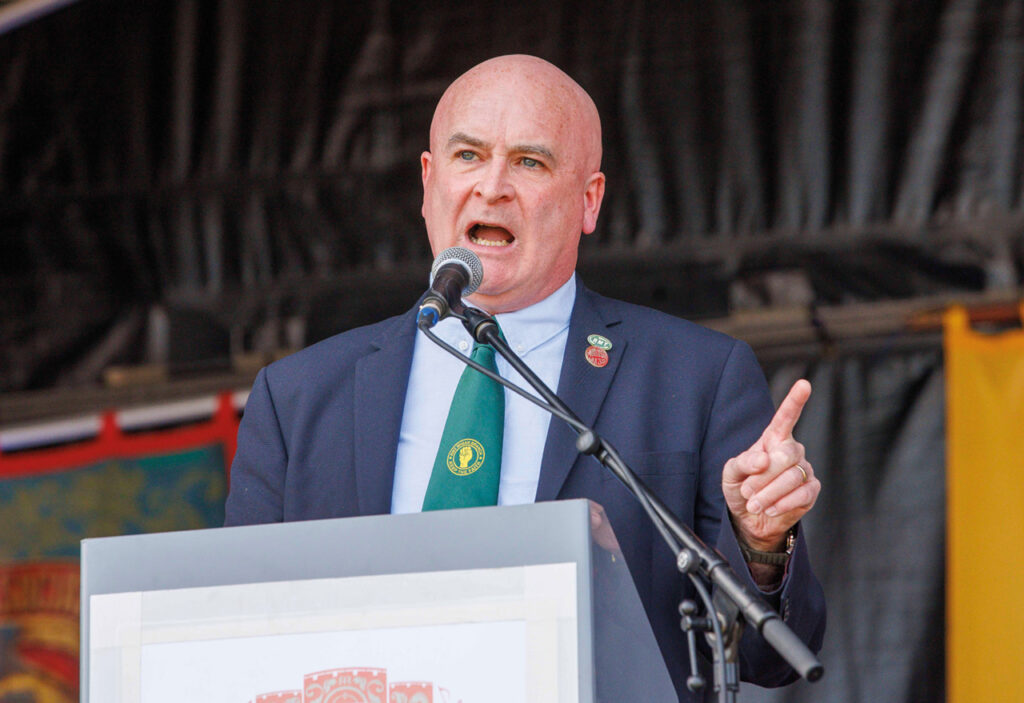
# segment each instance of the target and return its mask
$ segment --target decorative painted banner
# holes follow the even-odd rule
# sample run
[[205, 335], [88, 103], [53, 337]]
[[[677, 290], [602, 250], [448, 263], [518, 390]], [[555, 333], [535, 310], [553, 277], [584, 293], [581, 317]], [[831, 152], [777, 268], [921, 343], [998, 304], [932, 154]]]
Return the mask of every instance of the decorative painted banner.
[[115, 412], [103, 415], [99, 437], [59, 447], [0, 453], [0, 597], [0, 703], [73, 703], [79, 700], [79, 551], [82, 538], [214, 527], [222, 524], [228, 464], [234, 448], [238, 420], [229, 394], [223, 394], [214, 417], [209, 420], [170, 429], [128, 433], [119, 430]]
[[[1004, 700], [1024, 700], [1024, 638], [1024, 608], [1020, 604], [1020, 584], [1024, 576], [1024, 552], [1020, 541], [1024, 531], [1024, 516], [1019, 508], [1024, 494], [1024, 461], [1020, 449], [1024, 415], [1024, 329], [1016, 328], [993, 334], [972, 330], [967, 310], [955, 306], [944, 315], [944, 341], [946, 365], [947, 455], [946, 632], [947, 700], [951, 703]], [[1020, 318], [1024, 322], [1024, 303], [1020, 304]]]
[[73, 703], [78, 700], [79, 606], [79, 570], [77, 562], [53, 561], [0, 566], [0, 702], [55, 703]]

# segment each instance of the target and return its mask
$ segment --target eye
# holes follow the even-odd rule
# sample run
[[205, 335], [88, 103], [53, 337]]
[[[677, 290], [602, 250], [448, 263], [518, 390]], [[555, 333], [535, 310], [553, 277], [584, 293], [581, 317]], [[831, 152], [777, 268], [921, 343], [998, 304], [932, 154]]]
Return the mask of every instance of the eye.
[[543, 165], [538, 160], [528, 157], [524, 157], [521, 162], [523, 166], [531, 169], [535, 168], [539, 168]]
[[475, 153], [471, 151], [467, 150], [462, 150], [457, 153], [457, 158], [463, 161], [472, 161], [477, 158]]

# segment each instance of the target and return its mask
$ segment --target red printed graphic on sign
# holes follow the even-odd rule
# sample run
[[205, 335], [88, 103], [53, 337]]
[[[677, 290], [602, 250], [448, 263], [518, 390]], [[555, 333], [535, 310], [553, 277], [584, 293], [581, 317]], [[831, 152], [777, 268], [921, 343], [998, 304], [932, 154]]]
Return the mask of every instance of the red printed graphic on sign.
[[433, 703], [433, 684], [429, 682], [397, 682], [390, 685], [390, 698], [389, 703]]
[[288, 691], [283, 691], [267, 693], [256, 696], [252, 703], [303, 703], [302, 696], [302, 692], [298, 690], [290, 690]]
[[260, 694], [248, 703], [462, 703], [461, 699], [453, 698], [449, 690], [428, 681], [401, 681], [388, 684], [386, 668], [349, 667], [322, 671], [304, 675], [304, 691], [283, 691]]
[[387, 703], [387, 676], [386, 669], [372, 668], [346, 668], [323, 671], [304, 676], [304, 703]]

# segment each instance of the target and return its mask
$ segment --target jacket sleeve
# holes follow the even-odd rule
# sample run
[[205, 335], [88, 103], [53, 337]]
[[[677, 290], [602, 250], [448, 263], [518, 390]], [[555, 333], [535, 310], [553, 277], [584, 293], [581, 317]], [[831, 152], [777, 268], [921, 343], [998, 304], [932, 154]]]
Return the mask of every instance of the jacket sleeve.
[[283, 521], [283, 497], [288, 455], [267, 377], [267, 371], [264, 367], [258, 374], [248, 399], [238, 433], [238, 448], [230, 470], [230, 487], [226, 505], [226, 526], [279, 522]]
[[[736, 342], [722, 373], [706, 437], [707, 450], [702, 467], [702, 476], [714, 476], [715, 486], [705, 484], [702, 488], [721, 494], [721, 472], [726, 460], [746, 450], [760, 436], [774, 413], [766, 381], [754, 354], [746, 343]], [[763, 594], [767, 602], [776, 609], [795, 634], [815, 652], [821, 649], [826, 619], [824, 593], [811, 568], [804, 533], [798, 526], [797, 539], [782, 583], [776, 591]], [[751, 626], [746, 626], [741, 644], [740, 671], [743, 679], [762, 686], [780, 686], [795, 680], [797, 674]], [[759, 592], [741, 553], [723, 500], [720, 509], [716, 545], [736, 573], [755, 592]]]
[[[796, 542], [782, 583], [776, 591], [762, 594], [766, 601], [781, 614], [782, 619], [813, 652], [818, 653], [822, 646], [826, 621], [825, 597], [821, 586], [812, 571], [808, 554], [806, 538], [798, 522]], [[761, 686], [772, 687], [784, 685], [795, 680], [798, 675], [749, 624], [744, 632], [740, 650], [740, 671], [743, 679]], [[743, 581], [756, 593], [758, 589], [752, 579], [727, 516], [723, 516], [723, 527], [716, 547]]]

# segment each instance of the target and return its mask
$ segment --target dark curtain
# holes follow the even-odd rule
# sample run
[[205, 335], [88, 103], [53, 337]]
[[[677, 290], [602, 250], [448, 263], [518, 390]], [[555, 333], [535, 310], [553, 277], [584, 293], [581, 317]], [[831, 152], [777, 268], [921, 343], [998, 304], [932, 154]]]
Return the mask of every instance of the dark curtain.
[[892, 352], [883, 349], [870, 352], [841, 353], [809, 363], [800, 361], [777, 364], [769, 373], [774, 394], [779, 401], [796, 378], [807, 377], [815, 390], [796, 430], [824, 486], [818, 502], [806, 519], [812, 559], [828, 600], [828, 625], [821, 657], [827, 674], [815, 685], [803, 682], [771, 692], [746, 685], [741, 700], [761, 702], [840, 703], [912, 702], [929, 703], [945, 700], [945, 438], [945, 387], [941, 354], [937, 348]]
[[[430, 256], [420, 221], [418, 161], [435, 101], [453, 77], [483, 58], [509, 52], [536, 53], [561, 65], [592, 93], [604, 118], [608, 193], [598, 232], [585, 240], [582, 268], [597, 288], [690, 316], [722, 316], [737, 304], [734, 285], [777, 269], [804, 272], [811, 302], [829, 304], [1014, 285], [1020, 280], [1023, 53], [1021, 0], [702, 2], [363, 2], [235, 0], [81, 0], [0, 37], [0, 391], [93, 382], [107, 363], [226, 361], [228, 353], [316, 338], [406, 307], [422, 285]], [[183, 354], [145, 344], [156, 307], [176, 335], [197, 340]], [[747, 304], [772, 303], [771, 294], [751, 284]]]

